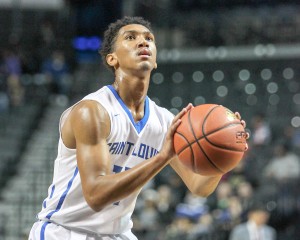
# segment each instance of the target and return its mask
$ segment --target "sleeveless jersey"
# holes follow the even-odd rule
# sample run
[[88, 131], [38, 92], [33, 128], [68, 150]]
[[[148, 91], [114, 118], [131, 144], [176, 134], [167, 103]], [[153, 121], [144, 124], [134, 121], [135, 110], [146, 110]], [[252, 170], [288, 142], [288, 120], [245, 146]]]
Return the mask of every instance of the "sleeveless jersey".
[[[78, 170], [76, 156], [76, 149], [70, 149], [65, 146], [60, 135], [58, 146], [58, 154], [54, 166], [54, 170], [53, 181], [48, 190], [48, 197], [44, 200], [42, 210], [38, 215], [38, 219], [48, 222], [52, 222], [70, 229], [98, 234], [121, 234], [131, 229], [132, 225], [131, 216], [134, 209], [136, 200], [139, 192], [133, 193], [120, 201], [110, 205], [98, 212], [91, 209], [85, 200], [82, 191], [80, 176]], [[111, 85], [103, 87], [97, 91], [88, 95], [81, 100], [94, 100], [101, 104], [107, 111], [111, 122], [111, 130], [107, 140], [112, 161], [111, 174], [127, 170], [157, 154], [161, 148], [168, 128], [173, 118], [173, 114], [167, 110], [156, 105], [153, 101], [146, 97], [145, 102], [144, 116], [139, 122], [135, 122], [129, 110], [113, 87]], [[62, 114], [59, 125], [60, 131], [67, 117], [72, 109], [73, 105]]]

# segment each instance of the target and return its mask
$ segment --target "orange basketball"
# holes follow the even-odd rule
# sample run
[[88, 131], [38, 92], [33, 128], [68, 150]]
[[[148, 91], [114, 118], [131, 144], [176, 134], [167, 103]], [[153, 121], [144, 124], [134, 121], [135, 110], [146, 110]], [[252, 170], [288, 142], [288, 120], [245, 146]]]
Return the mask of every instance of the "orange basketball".
[[181, 162], [193, 171], [202, 175], [216, 175], [226, 173], [234, 168], [241, 160], [246, 150], [246, 133], [240, 121], [231, 110], [221, 105], [211, 104], [203, 104], [193, 108], [182, 117], [182, 122], [177, 129], [174, 135], [174, 148]]

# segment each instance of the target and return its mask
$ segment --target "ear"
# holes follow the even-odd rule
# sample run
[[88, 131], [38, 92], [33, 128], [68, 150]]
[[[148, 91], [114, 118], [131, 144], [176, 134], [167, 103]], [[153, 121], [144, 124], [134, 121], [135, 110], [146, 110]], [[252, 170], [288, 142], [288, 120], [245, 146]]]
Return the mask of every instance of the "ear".
[[111, 53], [106, 56], [106, 61], [109, 66], [114, 67], [115, 67], [118, 62], [117, 58], [114, 53]]
[[157, 63], [155, 61], [154, 69], [157, 69]]

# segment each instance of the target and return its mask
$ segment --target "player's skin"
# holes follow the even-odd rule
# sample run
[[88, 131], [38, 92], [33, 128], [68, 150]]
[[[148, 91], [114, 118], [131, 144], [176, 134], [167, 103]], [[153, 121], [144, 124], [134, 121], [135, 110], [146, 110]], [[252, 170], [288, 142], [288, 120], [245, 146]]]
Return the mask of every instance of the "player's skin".
[[[169, 163], [182, 179], [192, 193], [202, 196], [207, 196], [213, 192], [221, 179], [222, 175], [214, 176], [203, 176], [194, 173], [182, 165], [176, 156], [173, 145], [173, 138], [176, 128], [180, 125], [182, 116], [193, 107], [191, 103], [178, 114], [177, 114], [168, 130], [162, 149], [158, 154], [147, 160], [126, 171], [114, 174], [110, 174], [111, 162], [109, 150], [106, 140], [110, 132], [110, 122], [108, 114], [104, 108], [97, 102], [85, 100], [81, 102], [74, 107], [66, 120], [62, 130], [62, 138], [66, 146], [72, 149], [76, 149], [78, 166], [82, 184], [83, 193], [86, 200], [89, 205], [93, 210], [98, 211], [111, 204], [122, 199], [130, 194], [140, 190], [146, 183], [163, 169]], [[157, 51], [153, 34], [143, 25], [135, 24], [131, 24], [125, 26], [120, 29], [114, 47], [114, 52], [107, 55], [106, 60], [109, 65], [115, 68], [115, 76], [114, 87], [130, 111], [135, 121], [141, 120], [144, 115], [144, 101], [148, 91], [151, 71], [157, 67], [156, 60], [156, 55]], [[245, 122], [241, 121], [244, 126]]]

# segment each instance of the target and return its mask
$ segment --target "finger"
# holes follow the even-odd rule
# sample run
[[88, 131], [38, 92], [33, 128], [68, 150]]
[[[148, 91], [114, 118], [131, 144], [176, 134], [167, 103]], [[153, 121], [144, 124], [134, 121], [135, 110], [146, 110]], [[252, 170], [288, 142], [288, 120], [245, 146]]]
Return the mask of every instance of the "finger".
[[179, 119], [175, 122], [174, 121], [174, 125], [173, 123], [171, 127], [171, 132], [174, 133], [175, 133], [176, 130], [181, 123], [182, 121], [183, 120]]
[[178, 120], [172, 123], [168, 131], [169, 133], [168, 132], [168, 137], [173, 138], [172, 135], [173, 137], [175, 133], [180, 124], [181, 124], [182, 120], [180, 119], [178, 119]]
[[248, 132], [246, 132], [246, 139], [249, 139], [250, 137], [250, 133]]
[[235, 112], [235, 116], [239, 119], [241, 120], [241, 116], [239, 112]]
[[185, 107], [187, 110], [187, 111], [191, 110], [194, 106], [192, 105], [194, 104], [190, 103]]
[[173, 121], [175, 122], [179, 119], [183, 117], [184, 114], [188, 112], [188, 108], [183, 108], [175, 117]]
[[241, 123], [244, 128], [246, 128], [246, 122], [243, 120], [241, 120]]

